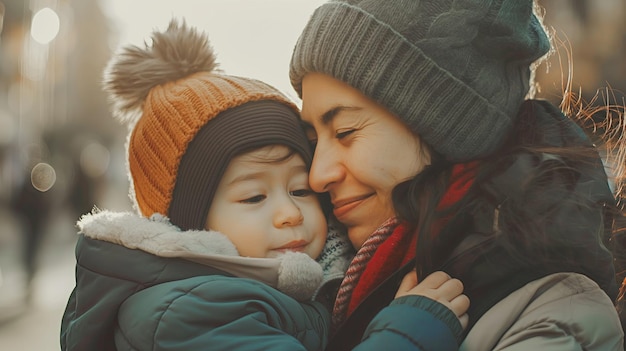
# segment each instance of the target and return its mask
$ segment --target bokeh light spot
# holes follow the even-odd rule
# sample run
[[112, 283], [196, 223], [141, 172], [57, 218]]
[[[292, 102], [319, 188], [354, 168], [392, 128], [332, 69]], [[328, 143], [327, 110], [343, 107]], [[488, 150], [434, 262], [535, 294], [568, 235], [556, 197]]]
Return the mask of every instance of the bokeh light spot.
[[53, 167], [46, 163], [38, 163], [32, 168], [31, 173], [31, 182], [34, 188], [42, 192], [45, 192], [52, 188], [56, 181], [56, 173]]
[[60, 19], [56, 12], [50, 8], [46, 7], [37, 12], [33, 17], [31, 27], [31, 35], [34, 40], [41, 44], [47, 44], [53, 40], [58, 34], [60, 27]]
[[106, 147], [96, 142], [92, 142], [83, 149], [80, 155], [80, 165], [83, 171], [90, 177], [95, 178], [102, 176], [108, 169], [110, 161], [110, 152]]

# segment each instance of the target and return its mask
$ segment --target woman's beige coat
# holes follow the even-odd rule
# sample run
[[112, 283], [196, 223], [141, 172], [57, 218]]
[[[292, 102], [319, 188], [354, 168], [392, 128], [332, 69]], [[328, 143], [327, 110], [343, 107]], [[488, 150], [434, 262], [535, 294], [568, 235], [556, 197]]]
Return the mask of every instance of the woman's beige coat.
[[594, 282], [584, 275], [573, 273], [556, 273], [531, 282], [503, 299], [484, 314], [471, 330], [459, 349], [465, 351], [499, 350], [514, 351], [564, 350], [571, 351], [619, 351], [624, 350], [622, 328], [613, 304], [604, 291]]

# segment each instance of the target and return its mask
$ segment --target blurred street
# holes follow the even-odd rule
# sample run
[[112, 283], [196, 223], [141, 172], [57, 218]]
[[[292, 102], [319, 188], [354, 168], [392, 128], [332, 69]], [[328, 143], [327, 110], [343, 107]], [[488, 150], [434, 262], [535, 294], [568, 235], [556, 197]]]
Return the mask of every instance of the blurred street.
[[[133, 0], [0, 0], [0, 351], [60, 351], [59, 335], [60, 323], [67, 299], [74, 285], [76, 219], [95, 207], [118, 211], [130, 211], [125, 145], [128, 130], [111, 116], [110, 107], [101, 85], [104, 68], [119, 45], [143, 45], [147, 36], [155, 29], [164, 28], [172, 17], [184, 18], [189, 24], [207, 32], [218, 55], [219, 68], [228, 74], [259, 79], [278, 88], [299, 105], [299, 100], [289, 81], [288, 68], [294, 45], [311, 13], [326, 0]], [[537, 68], [538, 97], [559, 105], [566, 85], [590, 106], [624, 105], [626, 100], [626, 23], [626, 0], [536, 0], [545, 10], [545, 22], [554, 38], [554, 53]], [[30, 275], [32, 289], [27, 289]]]
[[75, 231], [68, 220], [61, 215], [56, 222], [51, 223], [50, 232], [45, 236], [39, 256], [39, 268], [32, 284], [32, 293], [28, 304], [26, 300], [27, 294], [25, 286], [25, 277], [20, 262], [21, 245], [14, 222], [5, 210], [0, 214], [2, 226], [0, 233], [0, 267], [2, 275], [0, 283], [0, 350], [46, 351], [59, 350], [59, 329], [61, 317], [68, 297], [74, 284], [73, 272], [75, 260], [73, 254]]
[[[33, 281], [29, 304], [26, 286], [26, 277], [20, 258], [22, 248], [19, 225], [13, 215], [5, 208], [0, 208], [0, 350], [39, 351], [60, 351], [59, 337], [60, 323], [67, 299], [74, 285], [74, 267], [75, 263], [74, 250], [77, 229], [74, 225], [77, 219], [65, 208], [58, 208], [54, 213], [42, 241], [38, 257], [36, 274]], [[131, 211], [125, 183], [106, 192], [96, 205], [101, 208], [123, 211]]]

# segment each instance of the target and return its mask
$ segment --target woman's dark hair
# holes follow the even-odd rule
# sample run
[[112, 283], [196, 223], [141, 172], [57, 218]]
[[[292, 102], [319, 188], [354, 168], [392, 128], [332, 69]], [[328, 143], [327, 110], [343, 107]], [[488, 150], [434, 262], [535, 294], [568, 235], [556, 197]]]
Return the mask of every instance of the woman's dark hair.
[[[443, 262], [463, 239], [477, 212], [491, 206], [496, 213], [498, 230], [490, 234], [506, 233], [498, 237], [498, 244], [507, 251], [509, 257], [523, 265], [536, 265], [539, 261], [561, 267], [578, 267], [580, 258], [575, 255], [588, 250], [589, 242], [576, 236], [554, 235], [555, 230], [562, 234], [573, 226], [584, 226], [576, 230], [597, 230], [605, 245], [614, 249], [618, 279], [623, 277], [626, 247], [621, 197], [624, 179], [613, 179], [617, 203], [608, 198], [585, 196], [583, 191], [576, 191], [577, 181], [591, 173], [592, 181], [601, 184], [607, 182], [597, 149], [590, 143], [566, 141], [561, 145], [549, 141], [561, 141], [564, 131], [571, 122], [567, 119], [558, 120], [551, 126], [541, 126], [534, 120], [538, 102], [526, 102], [509, 139], [498, 152], [478, 162], [474, 182], [465, 196], [450, 208], [438, 211], [437, 206], [449, 185], [453, 164], [437, 153], [432, 154], [431, 164], [415, 177], [396, 186], [392, 194], [395, 209], [399, 218], [405, 221], [418, 236], [416, 252], [418, 272], [422, 277], [440, 268]], [[604, 134], [594, 140], [598, 148], [609, 149], [621, 156], [623, 163], [624, 138], [616, 139], [615, 125], [623, 129], [623, 116], [608, 113], [605, 119]], [[494, 190], [494, 180], [518, 166], [520, 162], [525, 163], [526, 172], [506, 188]], [[581, 109], [571, 118], [588, 131], [592, 114], [597, 115], [598, 109]], [[582, 214], [577, 223], [562, 223], [567, 208]], [[446, 225], [438, 232], [437, 224], [443, 218], [447, 219]], [[623, 164], [616, 164], [618, 175]], [[593, 189], [595, 193], [602, 193], [602, 189]], [[579, 236], [588, 239], [591, 235]], [[622, 122], [615, 124], [616, 118]]]
[[[555, 237], [547, 232], [554, 214], [559, 212], [560, 201], [577, 209], [602, 206], [603, 233], [599, 235], [613, 253], [617, 284], [626, 279], [626, 104], [611, 89], [601, 90], [589, 101], [585, 101], [572, 88], [572, 57], [566, 41], [560, 40], [555, 31], [544, 26], [544, 31], [549, 35], [553, 50], [547, 56], [531, 65], [530, 99], [539, 89], [534, 80], [534, 73], [549, 55], [558, 54], [559, 64], [567, 66], [562, 71], [562, 98], [559, 108], [568, 118], [550, 128], [536, 127], [531, 104], [525, 104], [505, 145], [496, 153], [479, 161], [473, 185], [465, 196], [453, 206], [442, 211], [436, 209], [447, 188], [454, 165], [435, 152], [431, 152], [431, 164], [415, 177], [396, 186], [392, 194], [394, 206], [399, 218], [407, 222], [411, 230], [418, 232], [417, 268], [425, 275], [439, 267], [443, 260], [464, 237], [453, 233], [464, 233], [471, 224], [472, 214], [485, 209], [485, 200], [495, 206], [497, 213], [494, 219], [501, 232], [509, 231], [516, 234], [498, 238], [513, 258], [523, 263], [533, 259], [521, 251], [534, 247], [541, 251], [543, 243], [554, 246], [561, 244], [566, 248], [584, 244], [571, 241], [568, 237]], [[520, 182], [506, 200], [493, 198], [494, 194], [485, 185], [504, 170], [513, 166], [520, 153], [537, 166]], [[598, 178], [604, 178], [600, 156], [604, 161], [615, 199], [592, 199], [582, 196], [571, 188], [583, 169], [595, 172]], [[544, 142], [548, 140], [559, 140], [569, 121], [574, 121], [586, 134], [593, 144], [576, 142], [563, 144]], [[444, 217], [448, 224], [438, 233], [433, 233], [433, 228]], [[542, 21], [544, 12], [535, 2], [534, 13]], [[621, 292], [626, 316], [626, 287]], [[561, 257], [566, 260], [575, 259], [564, 253]], [[548, 196], [558, 201], [544, 201]], [[547, 251], [536, 254], [554, 255]]]
[[[470, 188], [459, 201], [446, 209], [437, 208], [450, 185], [455, 166], [442, 155], [432, 152], [431, 164], [413, 178], [397, 185], [393, 190], [392, 199], [397, 216], [417, 235], [416, 264], [419, 279], [448, 265], [447, 259], [461, 247], [475, 252], [462, 258], [461, 271], [471, 269], [472, 259], [492, 261], [482, 266], [505, 264], [516, 269], [503, 268], [498, 274], [513, 274], [512, 280], [529, 281], [549, 273], [571, 271], [584, 274], [595, 280], [611, 297], [615, 297], [615, 287], [626, 281], [626, 187], [626, 103], [616, 104], [608, 101], [619, 101], [611, 90], [601, 91], [590, 101], [585, 101], [572, 90], [571, 81], [564, 82], [563, 100], [558, 108], [544, 101], [532, 100], [524, 102], [512, 131], [503, 146], [495, 153], [475, 162], [476, 166], [467, 168], [474, 180]], [[616, 302], [622, 323], [626, 328], [626, 285], [622, 285]], [[477, 240], [481, 244], [468, 247], [459, 244], [468, 236], [471, 229], [486, 240]], [[536, 119], [538, 110], [551, 121], [548, 125]], [[499, 251], [500, 255], [483, 259], [485, 253]], [[473, 284], [472, 276], [464, 276], [464, 284]], [[508, 286], [510, 292], [516, 289], [516, 282]], [[487, 284], [487, 292], [496, 286]], [[612, 260], [605, 247], [613, 253]], [[613, 185], [609, 190], [608, 181]]]
[[447, 187], [452, 165], [439, 153], [431, 151], [431, 163], [412, 179], [408, 180], [397, 185], [392, 191], [392, 199], [396, 213], [399, 219], [407, 223], [409, 232], [418, 232], [418, 244], [416, 250], [416, 257], [420, 258], [417, 264], [418, 277], [423, 277], [434, 270], [433, 258], [438, 254], [431, 251], [434, 239], [430, 231], [424, 228], [431, 228], [435, 220], [444, 214], [436, 212], [436, 208]]

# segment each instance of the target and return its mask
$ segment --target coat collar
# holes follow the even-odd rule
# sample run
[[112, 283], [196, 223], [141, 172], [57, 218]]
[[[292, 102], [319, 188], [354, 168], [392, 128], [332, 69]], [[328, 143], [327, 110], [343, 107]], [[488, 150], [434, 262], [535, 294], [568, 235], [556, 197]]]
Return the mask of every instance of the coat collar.
[[278, 289], [299, 300], [309, 300], [321, 283], [323, 274], [321, 266], [304, 253], [289, 252], [277, 258], [259, 258], [241, 257], [232, 242], [223, 234], [217, 231], [199, 230], [182, 231], [170, 223], [168, 218], [158, 214], [146, 218], [127, 212], [116, 212], [96, 210], [84, 216], [77, 222], [80, 234], [92, 239], [108, 242], [128, 248], [144, 251], [159, 257], [170, 258], [180, 258], [217, 268], [238, 277], [255, 279]]

